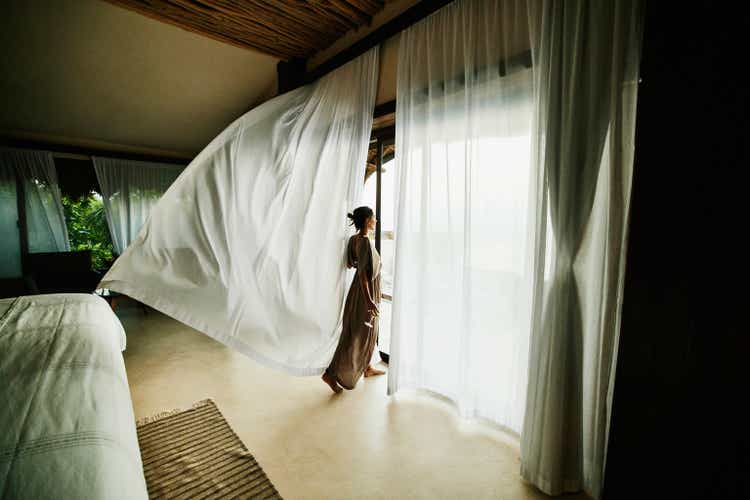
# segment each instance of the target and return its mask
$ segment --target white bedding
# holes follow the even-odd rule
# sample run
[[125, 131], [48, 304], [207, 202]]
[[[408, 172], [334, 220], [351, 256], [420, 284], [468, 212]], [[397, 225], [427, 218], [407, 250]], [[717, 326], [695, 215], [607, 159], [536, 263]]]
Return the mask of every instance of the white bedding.
[[125, 349], [125, 335], [121, 324], [102, 298], [84, 294], [54, 294], [0, 300], [0, 498], [147, 498], [131, 400], [121, 351]]

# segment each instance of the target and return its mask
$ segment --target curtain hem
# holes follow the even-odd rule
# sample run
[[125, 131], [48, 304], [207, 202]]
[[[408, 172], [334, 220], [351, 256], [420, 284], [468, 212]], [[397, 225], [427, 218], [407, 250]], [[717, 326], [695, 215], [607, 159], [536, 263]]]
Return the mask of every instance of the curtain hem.
[[467, 420], [477, 422], [503, 432], [511, 436], [518, 441], [519, 448], [520, 446], [520, 433], [514, 430], [510, 427], [502, 424], [488, 417], [470, 413], [466, 415], [461, 413], [458, 402], [454, 399], [442, 393], [429, 389], [420, 387], [415, 384], [408, 384], [404, 387], [402, 382], [402, 386], [393, 391], [389, 390], [388, 396], [394, 396], [398, 394], [413, 394], [424, 395], [443, 402], [449, 405], [456, 411], [456, 415], [462, 420]]
[[533, 486], [543, 493], [550, 496], [557, 496], [585, 492], [581, 481], [576, 479], [562, 479], [562, 487], [558, 488], [553, 488], [550, 481], [540, 475], [531, 473], [521, 465], [521, 476], [523, 480], [528, 482]]
[[149, 306], [220, 342], [225, 345], [238, 351], [265, 366], [282, 371], [294, 376], [308, 376], [321, 375], [327, 367], [300, 368], [291, 366], [264, 356], [253, 349], [246, 344], [235, 339], [219, 333], [203, 322], [187, 313], [182, 309], [171, 302], [160, 297], [154, 296], [143, 290], [121, 281], [102, 281], [97, 288], [106, 288], [124, 294]]

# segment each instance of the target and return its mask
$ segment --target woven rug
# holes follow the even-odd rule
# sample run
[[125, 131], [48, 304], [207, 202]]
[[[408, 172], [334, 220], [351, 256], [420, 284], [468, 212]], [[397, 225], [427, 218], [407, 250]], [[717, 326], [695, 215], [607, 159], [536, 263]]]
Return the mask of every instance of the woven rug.
[[150, 498], [238, 498], [277, 499], [281, 497], [260, 466], [228, 424], [212, 400], [205, 400], [195, 404], [192, 408], [163, 413], [137, 421], [137, 431], [146, 481]]

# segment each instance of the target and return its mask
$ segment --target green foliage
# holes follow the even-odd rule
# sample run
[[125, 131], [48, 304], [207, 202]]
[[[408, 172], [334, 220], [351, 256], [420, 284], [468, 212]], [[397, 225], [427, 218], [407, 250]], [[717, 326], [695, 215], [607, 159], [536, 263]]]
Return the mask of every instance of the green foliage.
[[62, 196], [62, 202], [72, 250], [91, 250], [92, 256], [92, 265], [95, 270], [106, 270], [110, 265], [113, 259], [113, 248], [109, 231], [107, 226], [103, 203], [100, 196], [96, 192], [91, 192], [86, 196], [82, 196], [76, 199], [68, 196]]

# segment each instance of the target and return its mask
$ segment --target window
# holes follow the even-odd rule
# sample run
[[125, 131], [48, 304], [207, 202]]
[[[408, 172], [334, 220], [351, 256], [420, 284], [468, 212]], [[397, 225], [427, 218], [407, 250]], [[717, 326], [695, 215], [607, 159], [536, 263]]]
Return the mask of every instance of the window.
[[17, 182], [15, 173], [11, 169], [0, 166], [0, 233], [2, 237], [0, 241], [0, 253], [3, 257], [0, 261], [0, 278], [12, 278], [22, 276], [21, 236], [19, 222], [19, 202], [17, 194]]
[[113, 247], [107, 223], [99, 184], [91, 160], [85, 159], [55, 158], [55, 164], [60, 185], [62, 202], [65, 216], [65, 221], [72, 251], [90, 250], [93, 269], [99, 271], [107, 271], [113, 259]]
[[378, 221], [375, 232], [375, 245], [381, 256], [381, 281], [382, 301], [380, 307], [379, 332], [378, 345], [382, 358], [387, 362], [389, 353], [393, 288], [395, 219], [395, 147], [392, 126], [374, 137], [370, 144], [365, 174], [365, 183], [362, 198], [362, 203], [373, 208]]

